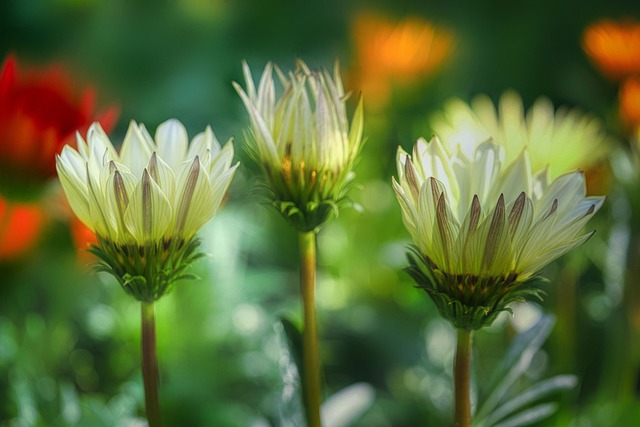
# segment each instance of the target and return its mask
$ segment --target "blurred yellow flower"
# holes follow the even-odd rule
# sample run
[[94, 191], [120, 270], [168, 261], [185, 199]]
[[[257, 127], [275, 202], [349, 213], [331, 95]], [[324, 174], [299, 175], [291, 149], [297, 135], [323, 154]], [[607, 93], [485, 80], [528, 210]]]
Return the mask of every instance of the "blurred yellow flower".
[[304, 62], [298, 61], [296, 71], [285, 76], [279, 69], [275, 69], [283, 88], [281, 94], [277, 97], [273, 75], [274, 68], [270, 63], [266, 66], [256, 91], [248, 64], [243, 65], [247, 91], [234, 82], [234, 86], [241, 98], [250, 116], [251, 130], [247, 133], [272, 190], [274, 206], [300, 231], [311, 231], [320, 226], [332, 212], [336, 212], [340, 203], [344, 201], [347, 185], [354, 177], [352, 169], [362, 144], [363, 124], [363, 108], [361, 99], [350, 126], [347, 119], [344, 90], [337, 63], [333, 75], [326, 71], [311, 71]]
[[154, 140], [144, 126], [131, 122], [119, 154], [97, 122], [89, 129], [86, 143], [79, 134], [77, 140], [78, 150], [66, 145], [56, 160], [59, 178], [72, 210], [99, 238], [94, 251], [105, 263], [105, 269], [116, 276], [127, 291], [141, 301], [152, 301], [162, 296], [173, 282], [181, 277], [188, 261], [196, 255], [197, 242], [193, 239], [196, 231], [218, 211], [237, 166], [230, 166], [233, 158], [233, 146], [229, 142], [222, 149], [210, 128], [195, 137], [190, 144], [185, 128], [176, 120], [169, 120], [158, 127]]
[[439, 70], [450, 55], [454, 39], [449, 31], [438, 29], [429, 22], [416, 17], [410, 17], [398, 22], [393, 22], [383, 17], [371, 14], [364, 14], [356, 18], [353, 29], [353, 36], [356, 52], [356, 78], [369, 103], [377, 105], [383, 104], [388, 99], [392, 84], [397, 83], [407, 84], [432, 75]]
[[630, 75], [640, 73], [640, 24], [632, 20], [621, 21], [603, 20], [590, 26], [584, 31], [583, 48], [587, 54], [604, 75], [614, 79], [624, 78]]
[[441, 112], [436, 113], [432, 118], [430, 124], [436, 135], [440, 137], [447, 151], [453, 155], [458, 148], [470, 158], [480, 144], [491, 138], [505, 149], [505, 162], [513, 162], [527, 148], [533, 173], [547, 168], [552, 179], [566, 172], [581, 168], [585, 169], [597, 163], [606, 154], [607, 138], [600, 122], [596, 117], [582, 113], [576, 109], [561, 108], [555, 111], [551, 102], [545, 98], [539, 98], [525, 114], [522, 98], [515, 91], [508, 91], [501, 95], [497, 108], [487, 95], [478, 95], [468, 104], [457, 98], [448, 101]]
[[587, 197], [583, 172], [572, 172], [551, 180], [546, 169], [533, 174], [527, 148], [522, 149], [518, 157], [510, 161], [504, 159], [504, 148], [490, 140], [478, 145], [469, 156], [459, 149], [452, 155], [436, 136], [429, 142], [419, 139], [411, 156], [399, 147], [397, 157], [397, 180], [393, 178], [393, 187], [401, 207], [404, 223], [417, 247], [410, 273], [435, 301], [443, 316], [460, 328], [476, 329], [492, 322], [496, 315], [510, 302], [538, 292], [524, 284], [544, 266], [587, 240], [591, 234], [580, 235], [584, 225], [602, 205], [605, 197]]

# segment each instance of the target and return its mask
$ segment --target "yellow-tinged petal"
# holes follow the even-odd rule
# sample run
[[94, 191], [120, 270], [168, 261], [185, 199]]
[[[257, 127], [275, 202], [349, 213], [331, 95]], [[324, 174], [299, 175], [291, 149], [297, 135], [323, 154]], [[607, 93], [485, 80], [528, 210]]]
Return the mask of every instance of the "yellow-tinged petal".
[[212, 217], [216, 207], [211, 197], [212, 189], [207, 171], [202, 168], [199, 158], [197, 157], [191, 162], [186, 162], [181, 165], [177, 174], [177, 192], [174, 201], [176, 208], [176, 213], [174, 227], [174, 231], [177, 235], [189, 238], [203, 225]]
[[143, 134], [137, 124], [132, 120], [130, 123], [120, 151], [120, 161], [128, 167], [132, 174], [140, 179], [143, 171], [147, 165], [152, 154], [155, 150], [155, 146], [149, 143], [147, 139]]
[[122, 244], [131, 243], [125, 220], [125, 215], [130, 201], [135, 189], [138, 180], [133, 174], [125, 170], [119, 170], [113, 162], [113, 171], [106, 181], [106, 192], [107, 210], [110, 227], [116, 230], [117, 241]]
[[189, 143], [187, 132], [183, 125], [178, 120], [170, 119], [161, 124], [156, 131], [156, 141], [158, 153], [161, 158], [174, 169], [186, 159], [188, 143]]
[[125, 215], [125, 223], [128, 230], [139, 244], [144, 244], [152, 242], [160, 242], [171, 224], [172, 212], [171, 204], [159, 186], [151, 177], [146, 169], [142, 173], [142, 178], [138, 183], [130, 199]]

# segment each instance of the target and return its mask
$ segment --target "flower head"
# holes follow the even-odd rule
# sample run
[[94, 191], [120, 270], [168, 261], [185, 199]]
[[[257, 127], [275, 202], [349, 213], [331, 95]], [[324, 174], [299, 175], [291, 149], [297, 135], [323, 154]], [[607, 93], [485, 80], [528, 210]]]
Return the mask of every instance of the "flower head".
[[234, 147], [229, 142], [222, 148], [209, 127], [189, 143], [186, 130], [178, 120], [169, 120], [159, 126], [153, 139], [144, 126], [131, 122], [119, 154], [98, 123], [92, 125], [88, 131], [86, 143], [78, 134], [78, 150], [66, 145], [57, 159], [58, 174], [71, 208], [81, 221], [97, 235], [98, 243], [94, 252], [105, 262], [105, 268], [119, 279], [126, 290], [140, 300], [149, 301], [159, 298], [173, 282], [181, 278], [184, 270], [196, 255], [197, 241], [193, 236], [218, 210], [237, 167], [231, 165]]
[[586, 169], [596, 164], [606, 154], [607, 136], [597, 118], [582, 113], [575, 109], [570, 110], [562, 108], [555, 111], [550, 101], [540, 97], [525, 114], [522, 98], [515, 91], [507, 91], [501, 96], [497, 109], [487, 95], [480, 95], [474, 98], [470, 105], [459, 99], [452, 99], [445, 106], [442, 112], [436, 114], [430, 122], [435, 134], [439, 136], [446, 151], [452, 156], [459, 149], [468, 157], [472, 157], [478, 146], [490, 138], [504, 147], [506, 163], [512, 162], [521, 155], [522, 151], [526, 146], [534, 174], [547, 167], [551, 178], [555, 178], [565, 173], [579, 168]]
[[20, 74], [15, 56], [9, 56], [5, 61], [0, 72], [0, 191], [8, 198], [18, 200], [26, 198], [40, 188], [45, 181], [55, 175], [55, 155], [59, 153], [65, 144], [74, 145], [76, 131], [85, 132], [93, 121], [99, 120], [106, 129], [110, 129], [115, 122], [118, 114], [117, 109], [113, 106], [101, 113], [95, 113], [95, 92], [93, 88], [85, 88], [80, 95], [75, 94], [73, 82], [61, 68], [31, 69]]
[[617, 22], [609, 20], [603, 20], [588, 27], [585, 31], [583, 39], [583, 47], [587, 54], [603, 74], [613, 79], [625, 78], [631, 75], [640, 73], [640, 24], [632, 20]]
[[479, 145], [469, 156], [461, 149], [450, 155], [438, 138], [433, 138], [430, 142], [420, 139], [414, 147], [412, 156], [399, 148], [397, 156], [397, 180], [393, 179], [393, 186], [402, 209], [403, 220], [417, 247], [410, 272], [435, 301], [442, 314], [457, 327], [476, 329], [492, 322], [509, 302], [538, 292], [526, 284], [537, 271], [566, 252], [587, 240], [591, 234], [580, 235], [582, 227], [602, 205], [604, 197], [586, 197], [585, 180], [581, 172], [566, 173], [551, 182], [546, 168], [533, 175], [528, 151], [525, 147], [515, 160], [505, 161], [504, 148], [489, 140]]
[[273, 193], [273, 204], [298, 230], [311, 231], [320, 226], [332, 212], [336, 212], [339, 204], [345, 200], [346, 187], [353, 177], [352, 167], [361, 148], [363, 127], [363, 109], [360, 101], [350, 127], [347, 120], [346, 99], [337, 63], [333, 77], [326, 71], [312, 71], [300, 60], [296, 71], [285, 75], [276, 68], [276, 72], [283, 89], [277, 98], [273, 74], [274, 68], [270, 63], [266, 66], [256, 90], [251, 73], [245, 62], [244, 67], [246, 90], [234, 83], [235, 88], [241, 97], [250, 117], [251, 125], [248, 135]]

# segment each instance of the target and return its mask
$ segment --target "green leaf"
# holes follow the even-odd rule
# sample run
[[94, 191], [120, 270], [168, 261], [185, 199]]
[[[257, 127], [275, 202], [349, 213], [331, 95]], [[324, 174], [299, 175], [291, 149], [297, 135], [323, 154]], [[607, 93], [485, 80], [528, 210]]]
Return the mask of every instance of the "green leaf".
[[558, 410], [556, 403], [546, 403], [533, 407], [514, 416], [500, 423], [493, 426], [494, 427], [517, 427], [530, 425], [549, 416]]
[[573, 388], [577, 383], [577, 378], [572, 375], [560, 375], [538, 382], [512, 399], [506, 402], [490, 414], [486, 420], [487, 425], [492, 425], [508, 416], [540, 399], [560, 390], [565, 390]]
[[490, 385], [488, 389], [492, 390], [479, 409], [476, 418], [479, 420], [486, 418], [496, 409], [512, 384], [528, 370], [534, 356], [539, 350], [548, 337], [555, 323], [554, 317], [550, 315], [544, 315], [533, 327], [517, 336], [500, 363], [489, 382]]
[[373, 403], [375, 396], [375, 390], [371, 385], [364, 383], [356, 383], [345, 388], [334, 394], [325, 401], [322, 406], [322, 416], [323, 422], [326, 427], [348, 427], [360, 417]]
[[281, 318], [274, 326], [280, 345], [281, 354], [279, 359], [282, 382], [282, 389], [280, 395], [279, 410], [281, 421], [280, 425], [285, 426], [302, 426], [306, 425], [306, 416], [305, 409], [303, 405], [303, 390], [300, 372], [302, 372], [302, 342], [300, 333], [290, 320], [285, 318]]

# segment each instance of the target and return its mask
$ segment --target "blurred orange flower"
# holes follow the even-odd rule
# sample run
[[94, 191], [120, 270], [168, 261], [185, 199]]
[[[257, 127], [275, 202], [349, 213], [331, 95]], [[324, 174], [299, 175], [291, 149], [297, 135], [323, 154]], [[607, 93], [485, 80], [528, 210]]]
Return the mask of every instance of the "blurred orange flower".
[[632, 20], [617, 22], [610, 20], [603, 20], [588, 27], [585, 31], [583, 39], [583, 49], [603, 74], [613, 79], [625, 78], [630, 75], [640, 73], [640, 24]]
[[16, 259], [30, 250], [37, 242], [45, 221], [45, 216], [41, 207], [37, 204], [29, 204], [8, 202], [0, 197], [0, 260], [7, 260]]
[[620, 111], [620, 116], [623, 122], [628, 128], [632, 130], [640, 126], [640, 76], [635, 76], [626, 79], [620, 87], [619, 95]]
[[436, 28], [429, 22], [416, 17], [410, 17], [396, 23], [377, 15], [365, 14], [355, 19], [353, 35], [355, 44], [357, 64], [356, 77], [368, 104], [378, 105], [386, 102], [390, 93], [390, 86], [394, 83], [408, 84], [433, 75], [444, 63], [450, 55], [454, 39], [450, 32]]
[[0, 191], [5, 197], [16, 200], [29, 198], [49, 178], [55, 176], [55, 154], [60, 152], [65, 144], [75, 145], [75, 131], [86, 132], [92, 121], [100, 121], [104, 129], [110, 129], [114, 125], [118, 115], [118, 108], [111, 106], [101, 113], [96, 113], [96, 93], [92, 87], [86, 87], [78, 96], [74, 90], [74, 83], [68, 74], [59, 66], [52, 66], [46, 69], [30, 69], [20, 73], [17, 59], [12, 55], [8, 55], [0, 71]]
[[97, 238], [95, 234], [74, 215], [73, 215], [70, 226], [72, 239], [77, 251], [77, 258], [79, 263], [85, 265], [89, 264], [92, 261], [96, 260], [95, 256], [87, 250], [93, 245], [97, 244]]

